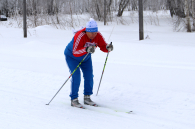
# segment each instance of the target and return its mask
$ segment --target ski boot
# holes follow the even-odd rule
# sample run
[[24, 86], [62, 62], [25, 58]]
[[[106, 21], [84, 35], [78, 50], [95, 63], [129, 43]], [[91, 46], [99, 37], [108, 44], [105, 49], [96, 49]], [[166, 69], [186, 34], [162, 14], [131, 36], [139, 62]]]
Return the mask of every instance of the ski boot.
[[80, 104], [78, 100], [78, 98], [74, 98], [76, 99], [71, 100], [71, 106], [84, 109], [86, 108], [82, 107], [84, 106]]
[[99, 106], [90, 99], [90, 95], [84, 95], [84, 104], [97, 107]]

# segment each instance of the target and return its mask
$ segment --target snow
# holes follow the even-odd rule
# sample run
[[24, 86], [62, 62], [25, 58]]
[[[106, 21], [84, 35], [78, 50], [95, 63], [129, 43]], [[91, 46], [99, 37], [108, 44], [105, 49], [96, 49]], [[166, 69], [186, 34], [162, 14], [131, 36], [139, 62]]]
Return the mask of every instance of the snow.
[[[149, 38], [139, 42], [138, 23], [133, 23], [126, 25], [121, 25], [114, 23], [110, 23], [105, 27], [102, 22], [98, 22], [99, 30], [103, 35], [107, 42], [113, 42], [114, 47], [114, 51], [110, 53], [108, 59], [98, 95], [97, 97], [96, 94], [107, 53], [101, 52], [98, 48], [92, 56], [94, 72], [94, 93], [91, 98], [101, 107], [86, 106], [86, 110], [71, 107], [69, 95], [70, 89], [70, 82], [69, 80], [50, 104], [45, 106], [51, 99], [70, 75], [66, 64], [64, 58], [63, 52], [66, 46], [73, 37], [72, 30], [59, 30], [47, 25], [34, 28], [28, 30], [28, 38], [23, 38], [23, 30], [21, 29], [0, 25], [0, 101], [1, 105], [0, 112], [0, 124], [2, 129], [44, 129], [42, 128], [51, 129], [80, 128], [85, 129], [94, 128], [92, 129], [112, 128], [117, 129], [121, 128], [126, 129], [193, 129], [195, 125], [194, 121], [195, 117], [195, 57], [195, 33], [178, 32], [174, 32], [170, 22], [170, 18], [161, 17], [161, 14], [158, 14], [160, 25], [145, 24], [145, 37], [148, 36]], [[82, 80], [79, 93], [79, 100], [83, 105], [83, 80]], [[134, 111], [128, 115], [129, 111]]]

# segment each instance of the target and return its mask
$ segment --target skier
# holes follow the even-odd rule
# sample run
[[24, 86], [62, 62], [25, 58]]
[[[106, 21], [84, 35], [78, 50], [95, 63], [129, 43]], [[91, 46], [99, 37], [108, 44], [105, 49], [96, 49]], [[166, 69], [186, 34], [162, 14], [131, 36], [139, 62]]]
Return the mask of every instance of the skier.
[[92, 54], [94, 53], [97, 46], [99, 47], [101, 51], [106, 52], [110, 51], [109, 52], [113, 50], [113, 45], [111, 44], [107, 44], [104, 38], [98, 30], [98, 26], [95, 20], [91, 18], [89, 22], [87, 22], [86, 27], [76, 32], [74, 36], [70, 42], [66, 47], [64, 52], [65, 58], [66, 61], [70, 71], [72, 73], [78, 65], [83, 59], [86, 55], [87, 53], [88, 55], [85, 59], [80, 65], [78, 69], [76, 70], [72, 76], [71, 83], [71, 91], [70, 95], [71, 99], [71, 106], [81, 108], [85, 108], [79, 103], [78, 98], [78, 94], [81, 78], [80, 69], [82, 70], [84, 79], [84, 104], [94, 106], [99, 106], [91, 100], [89, 96], [93, 94], [93, 69], [91, 55]]

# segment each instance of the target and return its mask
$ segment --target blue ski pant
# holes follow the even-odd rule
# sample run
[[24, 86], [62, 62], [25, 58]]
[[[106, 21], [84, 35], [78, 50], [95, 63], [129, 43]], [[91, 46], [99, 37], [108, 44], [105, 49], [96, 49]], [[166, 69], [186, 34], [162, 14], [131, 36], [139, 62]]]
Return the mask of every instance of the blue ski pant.
[[[78, 98], [79, 95], [78, 95], [81, 79], [81, 69], [83, 73], [84, 83], [84, 95], [89, 95], [93, 94], [93, 71], [91, 55], [90, 53], [87, 58], [83, 61], [79, 67], [74, 73], [72, 76], [71, 81], [71, 91], [70, 95], [71, 99], [72, 100], [76, 98]], [[73, 57], [72, 55], [66, 54], [65, 55], [65, 59], [69, 68], [71, 74], [73, 72], [82, 60], [84, 56], [80, 57]]]

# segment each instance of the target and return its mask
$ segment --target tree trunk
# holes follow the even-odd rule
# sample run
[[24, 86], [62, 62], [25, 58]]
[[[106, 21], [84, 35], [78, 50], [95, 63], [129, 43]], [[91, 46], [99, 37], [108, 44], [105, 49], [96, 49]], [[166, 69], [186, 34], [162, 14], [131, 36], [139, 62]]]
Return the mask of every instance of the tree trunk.
[[191, 32], [191, 27], [189, 13], [189, 9], [188, 0], [185, 0], [185, 5], [186, 19], [186, 23], [187, 21], [186, 25], [187, 29], [187, 32]]
[[106, 10], [108, 11], [106, 12], [110, 14], [111, 12], [111, 6], [113, 2], [113, 0], [109, 0], [107, 3], [106, 7], [108, 8]]
[[104, 25], [106, 25], [106, 17], [107, 13], [106, 8], [106, 0], [104, 0]]
[[34, 0], [32, 1], [33, 11], [34, 23], [34, 27], [37, 27], [37, 15], [36, 4], [36, 0]]
[[193, 0], [192, 1], [192, 12], [193, 24], [193, 31], [195, 31], [195, 12], [194, 14], [195, 7], [194, 9], [195, 1]]
[[167, 5], [170, 10], [171, 17], [173, 17], [174, 13], [175, 15], [174, 8], [172, 2], [174, 1], [171, 0], [167, 0]]
[[137, 1], [133, 0], [131, 2], [131, 6], [133, 11], [137, 10], [137, 3], [136, 5]]
[[100, 10], [100, 8], [98, 4], [98, 1], [96, 0], [95, 6], [96, 10], [96, 14], [98, 18], [99, 21], [101, 21], [102, 17]]
[[27, 25], [26, 20], [26, 0], [23, 0], [23, 26], [24, 38], [27, 38], [27, 26], [26, 23]]
[[142, 0], [139, 0], [139, 40], [143, 40], [144, 38], [143, 25], [143, 5]]
[[107, 18], [106, 16], [107, 20], [106, 18], [107, 22], [110, 21], [112, 21], [112, 15], [111, 10], [112, 6], [111, 8], [113, 1], [114, 0], [108, 0], [107, 3], [106, 7], [107, 7], [106, 11], [107, 9]]
[[55, 7], [54, 8], [54, 12], [56, 16], [57, 24], [61, 24], [60, 23], [58, 16], [58, 9], [57, 5], [56, 0], [54, 0]]
[[122, 16], [124, 10], [127, 6], [130, 0], [120, 0], [119, 5], [118, 14], [117, 15], [118, 17]]
[[53, 6], [53, 1], [55, 0], [48, 0], [50, 1], [46, 1], [48, 2], [47, 5], [48, 14], [51, 15], [55, 14], [54, 13]]

